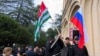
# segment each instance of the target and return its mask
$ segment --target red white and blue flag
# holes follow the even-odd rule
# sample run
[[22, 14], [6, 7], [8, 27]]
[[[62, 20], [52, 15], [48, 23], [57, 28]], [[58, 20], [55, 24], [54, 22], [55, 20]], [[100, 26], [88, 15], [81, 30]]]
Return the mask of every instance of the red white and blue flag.
[[76, 12], [72, 18], [71, 17], [71, 22], [76, 26], [79, 31], [79, 41], [78, 46], [79, 48], [83, 48], [84, 44], [84, 43], [88, 41], [88, 37], [86, 29], [85, 22], [83, 15], [82, 10], [80, 7], [77, 12], [76, 10]]

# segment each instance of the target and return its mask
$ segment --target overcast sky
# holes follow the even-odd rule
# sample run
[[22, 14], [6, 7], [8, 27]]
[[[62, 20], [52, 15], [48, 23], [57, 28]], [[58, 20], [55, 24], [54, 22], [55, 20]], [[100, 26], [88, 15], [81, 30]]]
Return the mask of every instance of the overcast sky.
[[[55, 14], [61, 14], [62, 9], [63, 5], [63, 0], [34, 0], [35, 5], [40, 5], [42, 1], [43, 1], [48, 9], [48, 11], [49, 11], [51, 16], [54, 21], [55, 19]], [[48, 22], [47, 22], [42, 26], [45, 26], [41, 29], [46, 30], [51, 27], [51, 24], [50, 23], [54, 22], [52, 20], [48, 20]]]

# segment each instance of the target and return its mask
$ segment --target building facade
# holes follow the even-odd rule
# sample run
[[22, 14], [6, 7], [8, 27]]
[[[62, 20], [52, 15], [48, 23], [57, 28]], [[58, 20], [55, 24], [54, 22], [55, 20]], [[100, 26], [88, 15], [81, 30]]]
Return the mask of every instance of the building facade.
[[71, 37], [69, 38], [73, 39], [73, 33], [74, 35], [73, 30], [77, 30], [77, 29], [70, 21], [71, 18], [77, 10], [78, 9], [81, 7], [83, 11], [85, 22], [87, 30], [88, 36], [89, 39], [87, 43], [84, 44], [86, 45], [90, 56], [100, 56], [100, 0], [63, 0], [63, 10], [62, 23], [62, 27], [61, 32], [63, 37], [65, 38], [66, 37]]

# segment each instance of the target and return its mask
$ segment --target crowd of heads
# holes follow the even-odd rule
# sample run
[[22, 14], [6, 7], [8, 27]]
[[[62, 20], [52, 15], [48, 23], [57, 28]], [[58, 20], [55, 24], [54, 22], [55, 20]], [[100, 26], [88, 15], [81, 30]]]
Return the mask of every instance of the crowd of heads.
[[11, 47], [4, 47], [2, 50], [1, 54], [0, 55], [7, 56], [34, 56], [32, 55], [37, 56], [44, 56], [45, 52], [45, 47], [41, 47], [41, 48], [37, 46], [34, 47], [32, 46], [20, 47], [15, 46]]

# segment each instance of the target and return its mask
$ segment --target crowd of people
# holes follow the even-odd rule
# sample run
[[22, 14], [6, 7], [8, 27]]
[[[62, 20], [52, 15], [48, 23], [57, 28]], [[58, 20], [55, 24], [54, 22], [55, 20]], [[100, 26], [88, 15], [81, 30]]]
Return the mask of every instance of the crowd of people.
[[45, 47], [38, 48], [40, 47], [36, 46], [33, 48], [32, 46], [28, 46], [24, 48], [20, 47], [7, 47], [3, 48], [3, 50], [1, 54], [0, 55], [1, 56], [44, 56], [45, 54]]
[[[69, 37], [66, 37], [64, 41], [62, 41], [62, 37], [59, 35], [55, 38], [57, 39], [58, 37], [58, 39], [55, 43], [55, 39], [51, 38], [48, 40], [45, 47], [41, 47], [41, 48], [38, 46], [33, 47], [31, 46], [26, 46], [25, 48], [13, 46], [14, 47], [7, 47], [3, 48], [3, 50], [0, 56], [89, 56], [86, 46], [82, 47], [84, 48], [79, 48], [78, 45], [79, 40], [77, 36], [72, 40], [69, 39]], [[55, 45], [52, 45], [53, 44]]]

